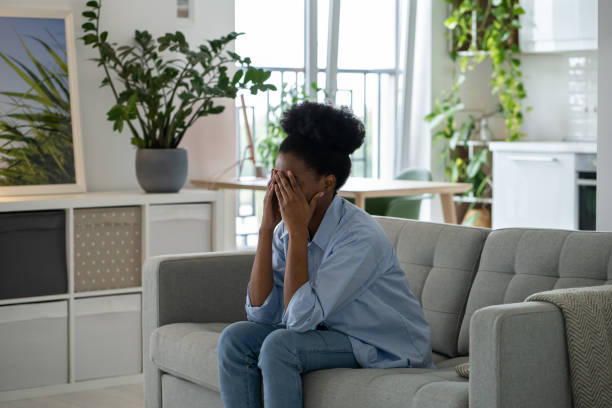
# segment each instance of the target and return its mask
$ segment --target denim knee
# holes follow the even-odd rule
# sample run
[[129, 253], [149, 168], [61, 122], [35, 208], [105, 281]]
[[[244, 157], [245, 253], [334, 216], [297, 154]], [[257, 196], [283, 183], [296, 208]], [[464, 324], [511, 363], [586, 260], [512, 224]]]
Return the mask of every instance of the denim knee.
[[236, 355], [237, 352], [245, 352], [245, 339], [248, 339], [249, 331], [253, 323], [246, 321], [239, 321], [231, 324], [224, 329], [221, 334], [218, 341], [218, 355], [220, 359], [227, 356], [228, 354], [232, 355]]
[[267, 336], [263, 343], [259, 354], [258, 365], [260, 369], [264, 370], [268, 367], [270, 368], [278, 364], [298, 365], [298, 359], [295, 354], [294, 340], [293, 337], [295, 333], [287, 329], [278, 329]]

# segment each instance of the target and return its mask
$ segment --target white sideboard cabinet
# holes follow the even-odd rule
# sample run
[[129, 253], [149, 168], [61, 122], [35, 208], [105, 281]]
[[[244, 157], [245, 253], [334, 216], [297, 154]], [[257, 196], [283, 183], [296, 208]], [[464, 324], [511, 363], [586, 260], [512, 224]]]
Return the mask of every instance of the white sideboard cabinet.
[[514, 227], [572, 229], [578, 229], [579, 224], [578, 175], [580, 162], [586, 157], [594, 157], [596, 147], [595, 143], [569, 142], [494, 142], [489, 145], [493, 155], [493, 174], [492, 225], [493, 229]]
[[524, 8], [525, 14], [520, 16], [521, 26], [519, 33], [519, 44], [522, 52], [555, 52], [589, 50], [597, 50], [597, 0], [520, 0], [520, 4]]
[[226, 249], [224, 220], [232, 214], [226, 214], [224, 195], [218, 191], [186, 190], [171, 194], [151, 194], [125, 191], [14, 197], [0, 197], [0, 352], [0, 401], [6, 401], [142, 381], [142, 332], [141, 328], [142, 268], [144, 262], [149, 256], [190, 252], [206, 252]]

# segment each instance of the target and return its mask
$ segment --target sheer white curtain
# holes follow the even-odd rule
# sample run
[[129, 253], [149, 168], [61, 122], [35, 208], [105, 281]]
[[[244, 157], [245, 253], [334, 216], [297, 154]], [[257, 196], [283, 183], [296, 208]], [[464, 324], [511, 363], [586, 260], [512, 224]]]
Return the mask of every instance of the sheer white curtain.
[[[432, 4], [432, 0], [399, 0], [399, 14], [398, 12], [400, 26], [398, 44], [398, 68], [396, 132], [396, 140], [395, 175], [399, 174], [404, 168], [420, 168], [431, 169], [431, 135], [428, 124], [423, 120], [432, 107]], [[432, 200], [424, 200], [421, 206], [420, 220], [432, 220]]]
[[432, 104], [431, 87], [432, 7], [432, 0], [404, 0], [399, 3], [400, 31], [398, 59], [397, 120], [395, 170], [396, 174], [409, 167], [430, 168], [431, 142], [429, 127], [423, 118], [430, 111]]

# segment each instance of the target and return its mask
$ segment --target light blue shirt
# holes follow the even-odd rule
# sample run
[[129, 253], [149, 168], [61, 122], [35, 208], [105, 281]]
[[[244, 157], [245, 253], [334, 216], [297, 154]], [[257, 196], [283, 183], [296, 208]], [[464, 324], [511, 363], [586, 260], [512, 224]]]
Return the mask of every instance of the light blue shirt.
[[313, 239], [308, 242], [308, 268], [309, 280], [296, 291], [285, 311], [283, 299], [283, 285], [289, 237], [283, 221], [276, 227], [273, 240], [272, 259], [274, 286], [264, 303], [258, 307], [252, 307], [247, 289], [246, 310], [248, 320], [268, 324], [284, 324], [287, 329], [302, 332], [315, 329], [320, 323], [349, 337], [356, 360], [362, 367], [375, 368], [406, 367], [433, 367], [431, 356], [430, 329], [425, 319], [422, 308], [410, 289], [405, 274], [400, 267], [395, 251], [384, 231], [370, 215], [342, 198], [336, 195], [329, 206]]

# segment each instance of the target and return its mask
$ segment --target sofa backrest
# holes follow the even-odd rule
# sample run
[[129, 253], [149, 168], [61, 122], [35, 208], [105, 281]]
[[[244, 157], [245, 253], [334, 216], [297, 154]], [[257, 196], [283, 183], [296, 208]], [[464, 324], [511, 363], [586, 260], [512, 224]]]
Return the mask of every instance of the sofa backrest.
[[445, 224], [440, 224], [386, 217], [375, 217], [387, 234], [395, 248], [401, 267], [405, 271], [410, 288], [421, 304], [431, 329], [432, 351], [451, 357], [457, 355], [457, 341], [470, 287], [478, 265], [481, 252], [489, 230], [487, 229]]
[[470, 292], [459, 338], [458, 349], [460, 355], [469, 354], [469, 327], [470, 319], [476, 310], [491, 305], [520, 302], [533, 293], [555, 289], [574, 287], [593, 286], [612, 283], [612, 233], [538, 229], [513, 228], [492, 231], [486, 240], [482, 254], [479, 267]]

